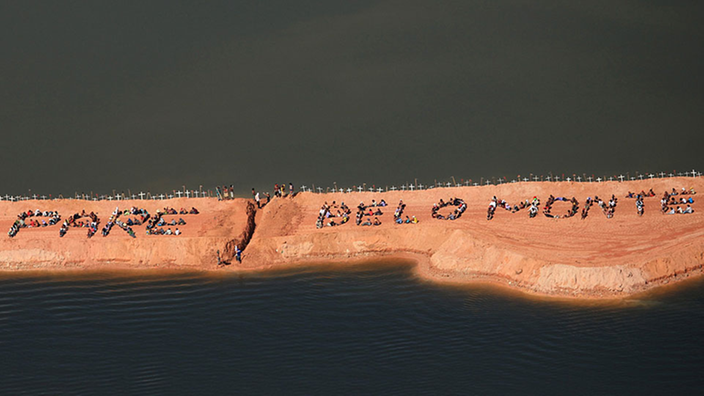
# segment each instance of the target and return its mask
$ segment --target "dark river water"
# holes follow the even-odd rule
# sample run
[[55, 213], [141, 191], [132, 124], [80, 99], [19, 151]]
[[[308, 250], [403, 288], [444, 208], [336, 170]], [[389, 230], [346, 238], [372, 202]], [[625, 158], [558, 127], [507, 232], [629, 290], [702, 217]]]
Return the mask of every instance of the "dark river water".
[[704, 281], [695, 281], [681, 287], [622, 302], [578, 304], [532, 298], [486, 286], [456, 287], [439, 286], [416, 278], [407, 265], [369, 265], [343, 270], [327, 268], [294, 269], [276, 273], [216, 276], [199, 273], [160, 274], [18, 275], [0, 277], [0, 389], [2, 394], [386, 394], [693, 394], [704, 389], [702, 337], [704, 333]]

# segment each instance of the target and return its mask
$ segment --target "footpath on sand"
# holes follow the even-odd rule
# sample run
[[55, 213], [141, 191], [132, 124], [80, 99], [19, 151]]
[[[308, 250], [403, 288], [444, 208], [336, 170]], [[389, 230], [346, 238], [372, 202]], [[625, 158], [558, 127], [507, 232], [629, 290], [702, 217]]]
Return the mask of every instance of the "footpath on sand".
[[[442, 282], [465, 283], [480, 281], [498, 283], [533, 294], [583, 298], [621, 298], [664, 284], [701, 274], [704, 263], [704, 206], [699, 205], [700, 194], [692, 195], [694, 213], [667, 215], [660, 212], [660, 199], [664, 192], [683, 188], [704, 191], [704, 180], [700, 178], [669, 178], [626, 182], [581, 183], [559, 182], [531, 182], [488, 186], [445, 188], [408, 192], [304, 193], [275, 199], [260, 209], [244, 198], [226, 201], [204, 198], [182, 198], [160, 201], [95, 202], [71, 200], [0, 202], [0, 226], [7, 230], [22, 211], [38, 209], [56, 211], [64, 217], [86, 210], [107, 219], [118, 204], [121, 210], [134, 205], [153, 211], [166, 207], [197, 207], [200, 214], [187, 217], [181, 235], [148, 235], [139, 227], [134, 227], [136, 239], [118, 229], [106, 237], [97, 235], [87, 239], [85, 232], [72, 229], [63, 237], [59, 237], [58, 226], [23, 229], [14, 238], [0, 237], [0, 271], [48, 270], [83, 270], [164, 269], [222, 271], [264, 270], [319, 263], [343, 265], [379, 259], [396, 258], [413, 261], [420, 276]], [[341, 225], [317, 227], [321, 206], [339, 207], [342, 202], [354, 209], [362, 202], [365, 206], [383, 199], [389, 206], [371, 208], [380, 225], [358, 227], [353, 219]], [[487, 208], [494, 195], [513, 205], [537, 197], [543, 204], [551, 196], [568, 198], [551, 204], [551, 218], [541, 213], [531, 218], [527, 209], [514, 212], [497, 208], [492, 220], [487, 220]], [[573, 209], [572, 196], [583, 206], [588, 197], [598, 196], [607, 201], [613, 195], [619, 199], [612, 217], [608, 218], [596, 206], [586, 218], [559, 216]], [[460, 217], [450, 221], [433, 217], [434, 211], [446, 219], [455, 206], [433, 210], [433, 203], [459, 198], [467, 206]], [[647, 191], [652, 188], [657, 195], [643, 199], [644, 213], [639, 215], [634, 199], [625, 198], [629, 191]], [[403, 216], [416, 216], [418, 223], [396, 223], [393, 213], [402, 199], [404, 205]], [[234, 260], [235, 246], [243, 247], [242, 262]]]

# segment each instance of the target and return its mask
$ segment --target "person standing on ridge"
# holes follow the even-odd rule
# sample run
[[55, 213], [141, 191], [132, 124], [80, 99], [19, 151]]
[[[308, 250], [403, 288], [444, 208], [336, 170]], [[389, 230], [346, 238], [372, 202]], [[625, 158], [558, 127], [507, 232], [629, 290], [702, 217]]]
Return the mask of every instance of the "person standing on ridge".
[[289, 183], [289, 194], [292, 198], [294, 191], [294, 187], [293, 183]]

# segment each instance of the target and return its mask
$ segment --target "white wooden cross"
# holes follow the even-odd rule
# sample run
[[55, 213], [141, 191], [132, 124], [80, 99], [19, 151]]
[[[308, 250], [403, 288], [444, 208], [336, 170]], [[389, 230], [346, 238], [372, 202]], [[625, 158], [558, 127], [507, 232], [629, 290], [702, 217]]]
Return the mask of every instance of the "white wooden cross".
[[111, 197], [110, 195], [108, 198], [109, 201], [112, 201], [113, 199], [112, 195]]
[[590, 176], [586, 178], [588, 179], [591, 184], [592, 180], [592, 177]]
[[626, 177], [624, 176], [622, 174], [617, 177], [620, 179], [620, 182], [623, 182], [623, 179]]
[[390, 189], [390, 190], [395, 191], [396, 191], [397, 188], [394, 186], [393, 185]]
[[46, 196], [44, 195], [42, 195], [41, 198], [42, 200], [46, 200]]
[[524, 182], [528, 182], [529, 180], [529, 179], [525, 177], [522, 179]]
[[380, 193], [384, 190], [380, 187], [378, 189], [377, 187], [377, 192]]
[[322, 188], [321, 187], [317, 187], [318, 193], [321, 193], [322, 192]]
[[135, 200], [136, 199], [136, 195], [134, 194], [132, 194], [131, 197], [132, 200]]
[[146, 194], [142, 192], [138, 193], [140, 194], [136, 194], [139, 195], [140, 199], [143, 200], [143, 199]]
[[580, 183], [582, 179], [581, 176], [577, 176], [577, 179]]
[[164, 194], [160, 194], [159, 197], [162, 201], [165, 197]]
[[173, 199], [174, 196], [171, 194], [170, 193], [167, 197], [169, 198], [167, 199]]
[[652, 180], [653, 176], [654, 178], [654, 173], [653, 175], [652, 173], [647, 176]]
[[608, 179], [610, 182], [613, 181], [613, 177], [610, 176]]
[[641, 179], [642, 181], [644, 177], [641, 173], [639, 176], [640, 181]]
[[490, 183], [490, 182], [488, 179], [485, 184], [488, 186]]
[[536, 176], [534, 176], [533, 179], [533, 181], [537, 182], [539, 178]]
[[415, 187], [413, 186], [415, 185], [409, 185], [409, 189], [412, 191], [413, 191]]
[[401, 186], [401, 190], [404, 191], [405, 191], [406, 187], [405, 183], [404, 185]]
[[347, 188], [346, 192], [348, 193], [352, 192], [352, 189], [351, 188]]
[[450, 181], [449, 183], [448, 181], [446, 184], [447, 187], [450, 187], [451, 185]]
[[34, 194], [32, 196], [33, 200], [36, 200], [37, 196], [38, 195]]
[[551, 181], [551, 176], [548, 175], [546, 178], [546, 179], [548, 182]]
[[418, 187], [418, 189], [423, 189], [424, 186], [421, 184], [419, 184]]
[[567, 177], [566, 181], [569, 182], [571, 181], [571, 178], [569, 177]]
[[692, 171], [692, 177], [695, 177], [696, 175], [696, 173], [694, 169]]
[[669, 173], [668, 177], [669, 176], [670, 177], [674, 177], [674, 174], [673, 173]]
[[363, 188], [362, 186], [358, 186], [357, 188], [358, 192], [359, 192], [361, 193], [363, 189]]
[[601, 176], [600, 178], [599, 176], [596, 180], [598, 181], [596, 182], [601, 182], [602, 180]]
[[175, 194], [179, 197], [177, 198], [181, 198], [182, 194], [183, 196], [183, 191], [182, 193], [179, 189]]
[[659, 174], [662, 179], [665, 175], [665, 173], [664, 172], [660, 172]]

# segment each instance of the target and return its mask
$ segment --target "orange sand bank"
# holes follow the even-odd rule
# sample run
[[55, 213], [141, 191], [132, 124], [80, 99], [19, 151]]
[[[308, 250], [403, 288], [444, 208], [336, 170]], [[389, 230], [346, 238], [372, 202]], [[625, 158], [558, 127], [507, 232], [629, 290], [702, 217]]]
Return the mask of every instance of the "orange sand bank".
[[[704, 195], [704, 178], [671, 178], [629, 182], [579, 183], [519, 183], [497, 186], [445, 188], [412, 192], [299, 194], [294, 198], [275, 199], [256, 213], [256, 229], [240, 263], [218, 268], [216, 251], [225, 252], [227, 242], [237, 241], [247, 224], [246, 200], [219, 202], [213, 199], [177, 199], [161, 201], [126, 201], [119, 204], [122, 209], [134, 204], [152, 212], [161, 207], [197, 207], [202, 214], [183, 216], [187, 223], [181, 236], [146, 236], [142, 227], [135, 227], [137, 238], [133, 239], [118, 227], [107, 238], [98, 234], [88, 241], [83, 229], [71, 229], [66, 237], [58, 238], [58, 226], [32, 230], [23, 229], [13, 240], [4, 235], [0, 240], [0, 269], [13, 270], [85, 268], [178, 268], [222, 271], [267, 269], [321, 262], [347, 263], [383, 257], [397, 257], [414, 259], [420, 276], [452, 282], [492, 281], [535, 294], [587, 298], [618, 298], [700, 273], [704, 264], [704, 206], [698, 202]], [[550, 194], [555, 196], [576, 197], [582, 207], [587, 197], [598, 195], [606, 200], [614, 193], [619, 200], [614, 217], [608, 220], [595, 205], [584, 221], [579, 217], [552, 219], [541, 214], [531, 220], [526, 209], [513, 214], [498, 208], [494, 220], [486, 221], [486, 210], [492, 195], [514, 204], [537, 195], [544, 204]], [[319, 209], [324, 202], [345, 201], [354, 211], [359, 202], [382, 198], [389, 204], [380, 218], [382, 225], [375, 227], [354, 226], [354, 218], [346, 225], [315, 229]], [[0, 226], [7, 230], [19, 211], [31, 209], [59, 210], [64, 218], [74, 212], [97, 210], [103, 224], [118, 203], [63, 201], [0, 202]], [[659, 201], [664, 190], [694, 187], [701, 194], [693, 195], [695, 214], [661, 215]], [[457, 196], [467, 201], [468, 209], [460, 219], [452, 221], [431, 219], [432, 203]], [[628, 191], [648, 191], [652, 187], [658, 196], [645, 199], [646, 212], [642, 218], [637, 215], [634, 200], [623, 198]], [[393, 224], [393, 211], [401, 198], [407, 205], [404, 215], [417, 216], [420, 224]], [[558, 202], [553, 207], [553, 214], [567, 213], [568, 203]]]
[[[16, 219], [19, 212], [38, 209], [59, 212], [63, 220], [76, 213], [95, 211], [100, 219], [97, 232], [91, 239], [87, 239], [87, 229], [70, 227], [63, 239], [59, 237], [60, 224], [38, 228], [23, 228], [13, 239], [4, 234], [0, 239], [0, 270], [127, 269], [161, 268], [168, 269], [210, 269], [216, 267], [218, 250], [223, 250], [227, 242], [239, 236], [246, 222], [246, 202], [242, 200], [222, 202], [205, 198], [191, 199], [181, 198], [161, 201], [127, 201], [99, 202], [68, 200], [9, 202], [0, 202], [0, 226], [6, 232]], [[166, 221], [183, 218], [187, 224], [178, 228], [184, 233], [178, 236], [146, 235], [146, 225], [132, 227], [138, 237], [132, 238], [118, 226], [113, 227], [109, 235], [104, 238], [100, 232], [115, 208], [128, 209], [132, 206], [144, 208], [151, 214], [168, 206], [176, 209], [196, 207], [201, 213], [197, 215], [177, 215], [163, 216]], [[136, 219], [138, 215], [120, 217], [124, 222], [129, 217]], [[30, 217], [36, 220], [49, 220], [43, 217]], [[170, 226], [174, 231], [177, 226]]]

